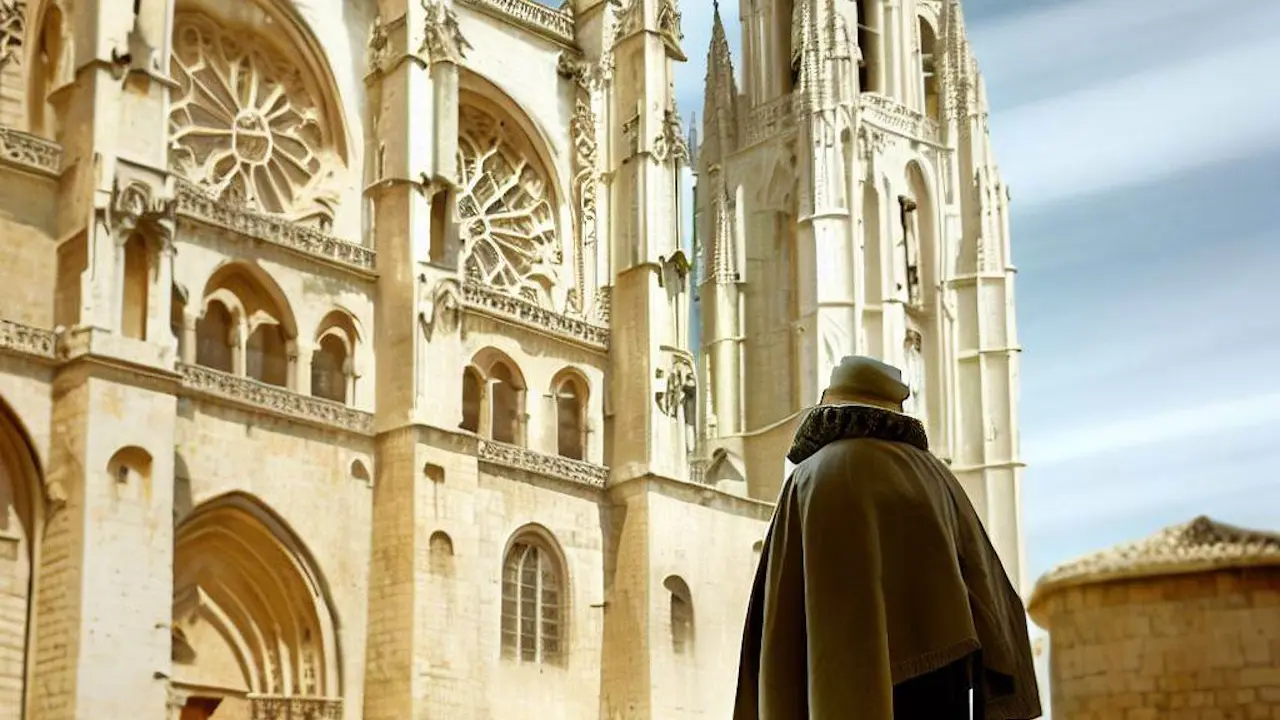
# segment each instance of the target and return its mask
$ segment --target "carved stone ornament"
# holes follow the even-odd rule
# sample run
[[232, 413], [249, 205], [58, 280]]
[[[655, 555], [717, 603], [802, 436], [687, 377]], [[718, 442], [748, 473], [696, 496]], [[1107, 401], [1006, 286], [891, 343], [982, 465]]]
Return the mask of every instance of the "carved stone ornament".
[[458, 165], [461, 170], [457, 206], [464, 253], [463, 265], [465, 278], [558, 311], [563, 309], [570, 285], [563, 280], [563, 253], [556, 227], [554, 210], [550, 202], [549, 180], [537, 159], [526, 155], [519, 144], [508, 139], [503, 123], [475, 107], [465, 105], [459, 112]]
[[532, 473], [590, 487], [603, 488], [608, 480], [609, 468], [591, 463], [558, 456], [549, 455], [513, 445], [482, 439], [479, 444], [479, 461]]
[[383, 22], [380, 12], [374, 17], [367, 46], [367, 63], [371, 72], [379, 72], [385, 70], [390, 50], [388, 28]]
[[251, 720], [341, 720], [343, 712], [343, 703], [342, 699], [264, 695], [251, 695], [249, 699], [251, 712]]
[[168, 246], [173, 237], [177, 203], [175, 198], [154, 197], [151, 186], [140, 182], [129, 182], [122, 188], [118, 180], [113, 187], [111, 202], [106, 210], [107, 226], [120, 243], [126, 241], [134, 232], [141, 231], [147, 238]]
[[0, 319], [0, 352], [8, 352], [30, 356], [46, 361], [59, 359], [58, 336], [56, 332], [11, 321]]
[[0, 159], [44, 174], [55, 175], [61, 171], [62, 149], [58, 144], [15, 129], [0, 127]]
[[571, 47], [575, 45], [574, 28], [574, 20], [571, 3], [566, 3], [559, 8], [548, 7], [535, 1], [525, 0], [455, 0], [459, 3], [470, 6], [554, 41], [564, 46]]
[[308, 86], [298, 65], [273, 51], [260, 39], [227, 30], [206, 16], [188, 13], [176, 17], [170, 73], [178, 84], [170, 111], [170, 165], [180, 174], [217, 198], [297, 222], [311, 222], [323, 228], [330, 227], [338, 198], [335, 171], [338, 162], [331, 133], [314, 90]]
[[421, 0], [421, 5], [425, 15], [425, 24], [423, 42], [417, 54], [430, 66], [438, 62], [462, 63], [466, 53], [473, 48], [463, 35], [456, 15], [445, 0]]
[[582, 100], [578, 100], [570, 124], [570, 134], [575, 148], [574, 163], [574, 191], [578, 214], [578, 250], [575, 254], [576, 259], [575, 276], [575, 291], [585, 286], [584, 248], [594, 246], [598, 238], [598, 219], [597, 190], [599, 173], [598, 142], [596, 132], [596, 116], [589, 104]]
[[[465, 282], [462, 286], [464, 301], [468, 311], [480, 313], [541, 334], [566, 341], [597, 352], [605, 352], [609, 349], [610, 331], [604, 324], [558, 313], [509, 294], [498, 292], [473, 282]], [[597, 316], [599, 312], [600, 296], [597, 294]]]
[[563, 77], [573, 80], [582, 88], [589, 91], [598, 90], [610, 79], [612, 68], [606, 59], [594, 63], [584, 58], [576, 52], [567, 50], [560, 53], [557, 63], [557, 71]]
[[661, 0], [657, 13], [656, 19], [658, 32], [662, 37], [670, 55], [679, 60], [683, 61], [687, 59], [681, 46], [684, 37], [681, 27], [681, 14], [677, 5], [677, 0]]
[[658, 162], [679, 165], [688, 163], [690, 159], [688, 146], [684, 136], [679, 117], [673, 109], [666, 109], [664, 113], [661, 133], [653, 141], [653, 156]]
[[[692, 362], [682, 354], [672, 354], [669, 367], [664, 371], [660, 369], [657, 374], [657, 379], [666, 381], [664, 387], [654, 395], [659, 409], [664, 414], [672, 418], [678, 418], [686, 407], [690, 393], [696, 396], [696, 374]], [[688, 417], [685, 421], [692, 421]]]
[[432, 286], [426, 276], [422, 275], [419, 279], [419, 319], [426, 339], [430, 340], [437, 331], [446, 334], [458, 330], [460, 313], [464, 302], [459, 284], [456, 279], [448, 278], [439, 280]]
[[613, 40], [614, 44], [642, 29], [643, 17], [643, 0], [608, 0], [614, 15], [614, 31]]
[[179, 364], [184, 390], [193, 395], [201, 395], [228, 401], [270, 414], [364, 435], [371, 435], [373, 431], [373, 415], [332, 401], [301, 394], [246, 378], [199, 366]]
[[209, 226], [220, 228], [240, 236], [267, 242], [314, 259], [366, 272], [374, 271], [376, 254], [374, 250], [342, 239], [315, 228], [290, 222], [277, 216], [251, 211], [231, 201], [217, 199], [199, 187], [183, 180], [176, 183], [178, 215]]
[[16, 65], [21, 64], [23, 43], [26, 30], [26, 4], [24, 0], [0, 0], [0, 71], [12, 64]]

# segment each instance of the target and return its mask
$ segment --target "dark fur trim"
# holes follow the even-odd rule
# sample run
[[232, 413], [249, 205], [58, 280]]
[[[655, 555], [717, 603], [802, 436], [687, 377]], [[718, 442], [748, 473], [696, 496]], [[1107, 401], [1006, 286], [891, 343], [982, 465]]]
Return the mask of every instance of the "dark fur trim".
[[928, 439], [922, 424], [916, 419], [901, 413], [885, 409], [861, 405], [821, 405], [811, 410], [801, 423], [787, 457], [793, 463], [798, 465], [826, 445], [839, 440], [851, 438], [869, 438], [908, 443], [922, 450], [928, 451]]

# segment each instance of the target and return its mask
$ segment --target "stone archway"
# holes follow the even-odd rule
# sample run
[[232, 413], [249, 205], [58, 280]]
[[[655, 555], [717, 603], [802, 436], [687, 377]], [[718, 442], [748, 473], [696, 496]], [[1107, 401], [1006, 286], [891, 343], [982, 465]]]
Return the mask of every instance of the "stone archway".
[[33, 600], [38, 569], [38, 550], [43, 528], [44, 500], [40, 463], [20, 420], [4, 400], [0, 397], [0, 635], [20, 639], [17, 647], [0, 650], [0, 655], [5, 661], [0, 663], [0, 717], [25, 718], [26, 695], [30, 690], [32, 676], [35, 622]]
[[285, 720], [289, 718], [339, 718], [342, 713], [340, 659], [335, 617], [325, 583], [309, 553], [283, 521], [252, 496], [234, 492], [199, 505], [181, 523], [175, 531], [173, 629], [173, 684], [181, 720]]

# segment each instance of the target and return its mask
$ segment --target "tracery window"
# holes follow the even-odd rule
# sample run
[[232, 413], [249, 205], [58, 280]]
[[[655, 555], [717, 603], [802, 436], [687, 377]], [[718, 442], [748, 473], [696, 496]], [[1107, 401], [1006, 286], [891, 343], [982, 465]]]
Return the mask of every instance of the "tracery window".
[[549, 183], [537, 160], [513, 139], [505, 123], [474, 107], [465, 105], [460, 109], [458, 162], [461, 176], [461, 188], [457, 196], [459, 229], [463, 245], [465, 271], [469, 280], [485, 284], [546, 306], [559, 279], [563, 255], [556, 229]]
[[170, 113], [171, 163], [177, 171], [218, 198], [242, 203], [251, 209], [282, 216], [292, 221], [313, 221], [324, 227], [331, 221], [337, 197], [332, 182], [334, 158], [330, 129], [315, 102], [316, 93], [307, 88], [300, 68], [268, 48], [264, 41], [228, 30], [202, 14], [182, 14], [176, 19], [170, 72], [179, 84]]
[[540, 543], [531, 538], [518, 541], [511, 546], [504, 564], [502, 592], [501, 644], [503, 658], [522, 662], [559, 663], [563, 658], [562, 578], [555, 557]]

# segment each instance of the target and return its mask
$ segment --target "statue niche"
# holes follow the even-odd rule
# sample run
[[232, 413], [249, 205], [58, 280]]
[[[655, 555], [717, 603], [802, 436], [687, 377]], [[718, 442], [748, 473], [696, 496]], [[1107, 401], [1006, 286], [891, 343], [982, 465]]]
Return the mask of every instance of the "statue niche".
[[908, 196], [900, 195], [898, 199], [900, 207], [900, 221], [903, 233], [903, 247], [907, 300], [910, 306], [918, 308], [922, 305], [922, 297], [920, 285], [920, 251], [917, 227], [917, 202]]

